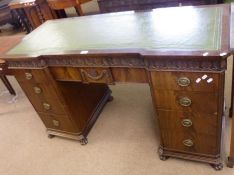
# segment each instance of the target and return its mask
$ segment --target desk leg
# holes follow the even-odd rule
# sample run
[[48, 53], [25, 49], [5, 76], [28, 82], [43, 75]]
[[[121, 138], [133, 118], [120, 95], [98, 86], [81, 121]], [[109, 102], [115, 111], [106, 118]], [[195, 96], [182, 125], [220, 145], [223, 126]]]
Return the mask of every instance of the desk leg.
[[[233, 99], [234, 101], [233, 97], [234, 93], [233, 95], [234, 91], [233, 93], [234, 89], [234, 62], [233, 60], [232, 74], [232, 85], [231, 89], [232, 87], [231, 94], [231, 103], [229, 113], [229, 117], [231, 118], [233, 114]], [[233, 54], [233, 58], [234, 60], [234, 56]]]
[[15, 95], [16, 95], [16, 94], [10, 83], [6, 77], [7, 76], [1, 76], [1, 79], [4, 84], [7, 88], [10, 93], [10, 94]]
[[80, 4], [76, 6], [75, 9], [78, 15], [80, 16], [84, 16], [84, 14], [80, 5]]
[[56, 14], [58, 17], [59, 18], [66, 18], [67, 16], [64, 9], [60, 9], [62, 10], [55, 10]]
[[[228, 158], [227, 166], [231, 168], [233, 168], [234, 162], [234, 118], [232, 118], [232, 123], [231, 138], [230, 153], [229, 157]], [[229, 117], [231, 118], [233, 114], [233, 97], [234, 93], [233, 95], [234, 91], [233, 93], [234, 89], [234, 68], [233, 67], [232, 78], [232, 84], [231, 99], [231, 104], [229, 113]], [[234, 67], [234, 60], [233, 62], [233, 65]]]
[[24, 16], [26, 16], [24, 10], [22, 9], [15, 9], [12, 11], [14, 15], [15, 15], [19, 22], [23, 30], [27, 32], [28, 33], [30, 33], [32, 29], [32, 28], [29, 23], [27, 18]]

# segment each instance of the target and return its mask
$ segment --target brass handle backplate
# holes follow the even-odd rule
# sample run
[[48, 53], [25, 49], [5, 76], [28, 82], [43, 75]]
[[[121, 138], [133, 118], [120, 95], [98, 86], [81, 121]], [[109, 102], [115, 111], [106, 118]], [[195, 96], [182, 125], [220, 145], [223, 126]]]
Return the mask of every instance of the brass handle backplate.
[[42, 92], [41, 88], [37, 87], [34, 87], [34, 91], [36, 94], [40, 94]]
[[192, 101], [187, 97], [183, 97], [179, 99], [179, 103], [181, 106], [185, 106], [186, 107], [191, 105], [192, 103]]
[[59, 121], [55, 120], [52, 120], [54, 126], [58, 127], [59, 125]]
[[25, 75], [26, 79], [29, 80], [33, 78], [31, 77], [33, 77], [31, 73], [26, 72]]
[[188, 127], [192, 126], [192, 121], [189, 119], [183, 119], [182, 122], [181, 122], [184, 127]]
[[190, 83], [190, 79], [186, 77], [180, 77], [179, 79], [178, 77], [177, 83], [178, 85], [184, 87], [189, 85]]
[[89, 68], [91, 69], [80, 69], [81, 76], [82, 78], [82, 82], [85, 83], [96, 82], [109, 84], [113, 84], [113, 78], [111, 73], [109, 69], [104, 69], [100, 70], [100, 69], [98, 70], [94, 68]]
[[194, 145], [193, 141], [191, 139], [187, 139], [183, 141], [183, 144], [188, 147], [190, 147]]
[[51, 108], [50, 104], [46, 103], [43, 103], [43, 106], [45, 110], [50, 110]]
[[87, 72], [86, 70], [82, 69], [81, 70], [81, 74], [83, 79], [86, 79], [87, 76], [88, 78], [93, 80], [96, 81], [101, 80], [99, 79], [105, 78], [103, 77], [107, 74], [107, 70], [103, 70], [98, 76], [96, 71], [91, 72], [95, 75], [91, 75], [93, 74]]

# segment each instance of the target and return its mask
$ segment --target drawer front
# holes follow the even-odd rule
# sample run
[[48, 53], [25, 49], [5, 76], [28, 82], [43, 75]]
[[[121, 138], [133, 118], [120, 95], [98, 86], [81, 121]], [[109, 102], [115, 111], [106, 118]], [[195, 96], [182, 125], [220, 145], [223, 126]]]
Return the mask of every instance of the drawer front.
[[77, 128], [74, 123], [74, 122], [71, 121], [68, 116], [64, 115], [53, 115], [49, 114], [39, 113], [39, 115], [41, 119], [45, 125], [47, 129], [60, 130], [58, 131], [67, 132], [73, 132], [71, 133], [77, 132], [75, 133], [79, 132], [78, 126]]
[[218, 115], [218, 107], [219, 103], [218, 93], [199, 92], [195, 92], [175, 91], [167, 91], [154, 89], [155, 105], [156, 109], [167, 110], [175, 110], [191, 112], [196, 113], [200, 113], [198, 114], [204, 113], [212, 115]]
[[15, 76], [17, 80], [17, 81], [22, 82], [34, 83], [38, 83], [47, 85], [48, 83], [52, 81], [52, 76], [51, 78], [50, 73], [48, 69], [46, 68], [42, 69], [25, 69], [13, 70]]
[[65, 103], [61, 95], [60, 94], [55, 82], [50, 74], [49, 70], [46, 68], [44, 69], [14, 70], [14, 74], [19, 83], [21, 87], [24, 91], [27, 96], [37, 112], [45, 112], [59, 114], [66, 114], [65, 109]]
[[193, 91], [212, 92], [216, 92], [219, 88], [220, 77], [220, 73], [215, 73], [195, 72], [172, 72], [174, 71], [169, 72], [165, 71], [165, 72], [152, 71], [151, 74], [150, 72], [151, 76], [152, 83], [155, 89], [166, 90], [180, 90]]
[[79, 68], [71, 67], [50, 67], [50, 71], [53, 76], [56, 80], [61, 80], [61, 81], [65, 80], [66, 81], [82, 81], [82, 79]]
[[219, 139], [212, 135], [204, 134], [196, 134], [187, 132], [171, 131], [166, 130], [162, 129], [161, 131], [162, 143], [165, 148], [171, 150], [187, 152], [203, 154], [207, 154], [214, 155], [219, 154], [220, 146], [219, 148], [220, 143], [220, 139]]
[[170, 132], [179, 132], [190, 133], [193, 135], [204, 135], [202, 134], [208, 135], [212, 137], [217, 137], [218, 139], [218, 130], [221, 126], [221, 116], [219, 117], [215, 115], [203, 114], [197, 113], [193, 113], [177, 111], [169, 111], [157, 110], [157, 114], [159, 123], [160, 129]]
[[80, 68], [80, 72], [82, 79], [83, 82], [86, 83], [99, 83], [112, 84], [114, 83], [112, 74], [110, 69], [108, 68]]
[[56, 93], [50, 83], [46, 86], [42, 85], [43, 84], [33, 83], [19, 82], [19, 83], [21, 87], [22, 88], [37, 112], [43, 112], [59, 114], [66, 114], [65, 105], [61, 103]]

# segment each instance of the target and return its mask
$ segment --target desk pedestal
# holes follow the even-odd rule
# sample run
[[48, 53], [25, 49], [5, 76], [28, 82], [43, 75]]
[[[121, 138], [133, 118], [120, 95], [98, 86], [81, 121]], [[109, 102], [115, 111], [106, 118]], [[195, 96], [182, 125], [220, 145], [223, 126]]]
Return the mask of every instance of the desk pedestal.
[[17, 80], [45, 125], [47, 129], [48, 135], [51, 139], [54, 136], [59, 136], [73, 139], [80, 140], [81, 144], [86, 144], [87, 140], [86, 138], [89, 132], [99, 115], [106, 102], [111, 99], [110, 94], [111, 92], [106, 84], [85, 84], [80, 82], [64, 81], [55, 81], [48, 68], [42, 68], [40, 69], [36, 69], [14, 70], [13, 71]]

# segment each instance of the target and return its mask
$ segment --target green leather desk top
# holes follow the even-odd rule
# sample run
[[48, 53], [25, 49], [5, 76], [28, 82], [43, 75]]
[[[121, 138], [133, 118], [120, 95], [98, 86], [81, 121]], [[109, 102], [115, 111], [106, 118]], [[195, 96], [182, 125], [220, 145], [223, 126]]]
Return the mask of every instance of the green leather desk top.
[[222, 31], [226, 28], [223, 23], [224, 15], [227, 6], [205, 6], [201, 7], [188, 7], [166, 8], [157, 9], [146, 12], [127, 12], [88, 16], [49, 21], [45, 23], [28, 35], [15, 47], [8, 52], [8, 55], [45, 55], [57, 53], [67, 53], [71, 51], [91, 51], [92, 53], [104, 51], [121, 52], [125, 52], [128, 50], [140, 50], [143, 52], [150, 52], [163, 53], [168, 51], [183, 52], [194, 52], [198, 51], [203, 53], [215, 51], [219, 52], [226, 51], [222, 45], [227, 39], [223, 39], [225, 32]]

